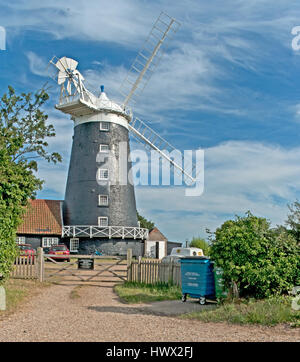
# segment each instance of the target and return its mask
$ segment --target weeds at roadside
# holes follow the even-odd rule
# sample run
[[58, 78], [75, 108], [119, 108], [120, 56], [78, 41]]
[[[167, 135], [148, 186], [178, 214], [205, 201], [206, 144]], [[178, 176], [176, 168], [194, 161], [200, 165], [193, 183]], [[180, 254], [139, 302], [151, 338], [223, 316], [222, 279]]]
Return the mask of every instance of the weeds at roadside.
[[0, 320], [15, 312], [27, 299], [29, 297], [37, 295], [42, 289], [51, 285], [52, 284], [47, 282], [41, 283], [37, 280], [15, 279], [11, 278], [5, 282], [4, 286], [6, 293], [6, 311], [0, 311]]
[[70, 299], [77, 299], [81, 297], [80, 292], [79, 294], [80, 289], [84, 286], [80, 285], [76, 285], [78, 286], [74, 287], [70, 293]]
[[124, 284], [116, 285], [114, 288], [114, 290], [118, 295], [122, 301], [129, 303], [147, 303], [156, 301], [171, 300], [181, 299], [181, 288], [175, 285], [165, 283], [149, 284], [133, 282], [125, 282]]
[[300, 327], [300, 311], [294, 311], [291, 306], [291, 298], [282, 296], [280, 297], [273, 297], [268, 299], [260, 300], [251, 299], [247, 300], [239, 300], [232, 302], [226, 301], [215, 310], [199, 312], [195, 312], [180, 316], [185, 319], [196, 319], [205, 322], [226, 322], [234, 324], [257, 324], [271, 326], [282, 323], [286, 323], [293, 327]]

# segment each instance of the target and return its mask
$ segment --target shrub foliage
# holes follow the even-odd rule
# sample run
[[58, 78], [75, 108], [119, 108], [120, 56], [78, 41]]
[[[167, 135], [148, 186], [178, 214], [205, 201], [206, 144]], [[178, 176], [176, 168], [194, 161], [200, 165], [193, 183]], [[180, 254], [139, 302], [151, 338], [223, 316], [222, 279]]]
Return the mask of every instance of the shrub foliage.
[[278, 294], [284, 294], [291, 290], [295, 285], [300, 285], [299, 246], [294, 238], [283, 228], [271, 229], [270, 224], [265, 218], [257, 217], [248, 212], [244, 217], [236, 216], [234, 220], [227, 221], [222, 224], [211, 237], [212, 246], [210, 252], [211, 257], [224, 271], [224, 281], [227, 287], [237, 286], [239, 292], [241, 296], [252, 296], [256, 298], [263, 298]]
[[43, 181], [39, 179], [34, 175], [34, 171], [37, 171], [37, 158], [45, 159], [49, 162], [54, 162], [61, 161], [61, 156], [57, 153], [48, 153], [46, 149], [48, 145], [46, 138], [55, 136], [54, 126], [46, 124], [47, 116], [41, 109], [43, 105], [49, 98], [47, 94], [43, 89], [34, 94], [30, 93], [23, 93], [18, 96], [13, 88], [9, 87], [8, 92], [4, 94], [0, 100], [0, 277], [2, 281], [9, 275], [13, 262], [17, 252], [15, 237], [16, 230], [21, 221], [21, 217], [29, 197], [34, 197], [37, 190], [41, 189]]

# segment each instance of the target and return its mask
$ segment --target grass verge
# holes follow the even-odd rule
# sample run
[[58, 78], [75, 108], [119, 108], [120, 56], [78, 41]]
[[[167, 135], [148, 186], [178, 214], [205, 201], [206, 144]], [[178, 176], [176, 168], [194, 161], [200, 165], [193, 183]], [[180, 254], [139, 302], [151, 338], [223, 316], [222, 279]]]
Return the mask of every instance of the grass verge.
[[0, 311], [0, 320], [12, 313], [16, 311], [22, 304], [22, 303], [26, 301], [28, 297], [32, 297], [33, 295], [37, 295], [41, 290], [41, 289], [50, 285], [50, 283], [41, 283], [37, 280], [15, 279], [10, 279], [3, 285], [6, 292], [6, 311]]
[[300, 327], [300, 312], [292, 309], [291, 304], [291, 297], [273, 297], [273, 298], [262, 300], [241, 300], [234, 302], [225, 302], [216, 309], [208, 311], [196, 312], [182, 315], [182, 318], [189, 319], [196, 319], [205, 322], [226, 322], [234, 324], [257, 324], [271, 326], [282, 323], [287, 323], [292, 327]]
[[158, 283], [154, 285], [145, 284], [145, 283], [130, 282], [126, 282], [123, 284], [115, 285], [114, 289], [122, 301], [129, 303], [145, 303], [157, 301], [170, 300], [175, 300], [181, 298], [181, 288], [177, 286], [163, 283]]

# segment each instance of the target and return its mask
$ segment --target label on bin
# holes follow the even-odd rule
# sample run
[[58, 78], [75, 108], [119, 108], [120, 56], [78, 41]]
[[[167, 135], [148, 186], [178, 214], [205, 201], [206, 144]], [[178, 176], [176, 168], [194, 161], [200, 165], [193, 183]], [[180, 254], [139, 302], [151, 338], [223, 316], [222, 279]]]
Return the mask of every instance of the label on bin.
[[186, 271], [185, 276], [199, 276], [199, 273], [193, 272], [187, 272]]
[[198, 283], [187, 283], [188, 286], [194, 287], [198, 287]]

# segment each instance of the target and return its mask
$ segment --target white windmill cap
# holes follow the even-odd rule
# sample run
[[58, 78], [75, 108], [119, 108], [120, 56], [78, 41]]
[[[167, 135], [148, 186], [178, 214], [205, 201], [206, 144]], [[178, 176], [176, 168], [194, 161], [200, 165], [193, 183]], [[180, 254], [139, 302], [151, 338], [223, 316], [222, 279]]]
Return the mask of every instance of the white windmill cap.
[[119, 112], [123, 112], [122, 108], [116, 103], [112, 101], [109, 99], [104, 91], [104, 87], [105, 86], [101, 85], [101, 93], [97, 101], [97, 107], [101, 109], [104, 109], [111, 110]]

